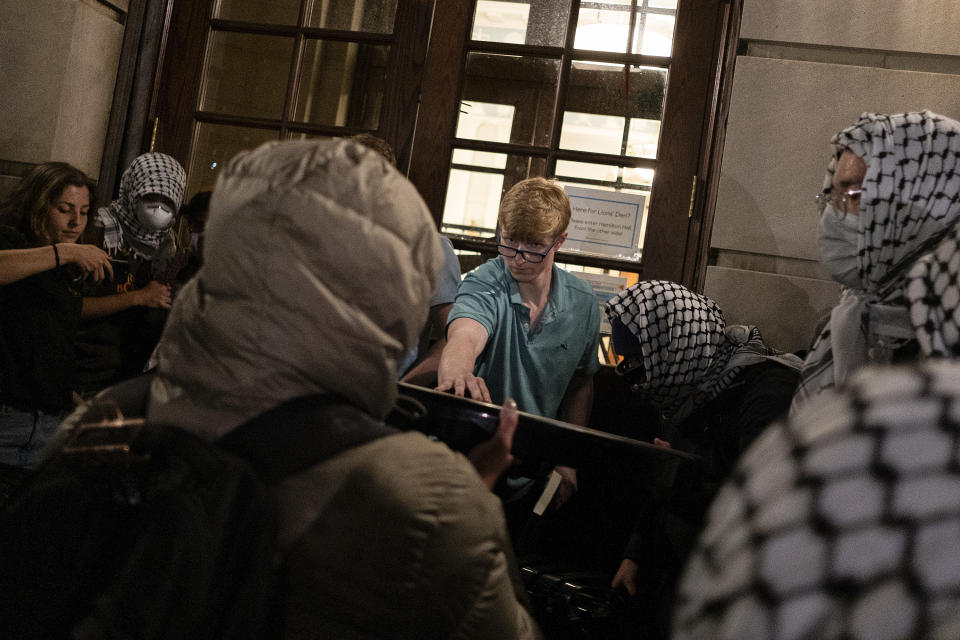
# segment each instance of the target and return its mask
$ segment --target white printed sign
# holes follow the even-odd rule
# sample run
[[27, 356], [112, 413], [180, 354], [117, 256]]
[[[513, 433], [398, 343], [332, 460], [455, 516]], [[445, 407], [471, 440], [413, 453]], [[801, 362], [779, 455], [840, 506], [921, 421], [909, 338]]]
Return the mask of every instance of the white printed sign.
[[567, 231], [569, 236], [563, 246], [564, 250], [578, 250], [629, 259], [637, 259], [637, 248], [646, 198], [646, 194], [624, 193], [578, 187], [566, 186], [565, 191], [570, 200], [572, 215]]

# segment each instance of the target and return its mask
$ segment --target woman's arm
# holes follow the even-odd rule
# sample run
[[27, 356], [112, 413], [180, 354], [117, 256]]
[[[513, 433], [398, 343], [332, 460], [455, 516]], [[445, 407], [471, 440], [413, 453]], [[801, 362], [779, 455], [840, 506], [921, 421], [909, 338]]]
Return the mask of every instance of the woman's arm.
[[56, 257], [53, 247], [48, 246], [28, 249], [12, 249], [0, 251], [0, 285], [5, 285], [57, 267]]
[[24, 249], [16, 249], [0, 250], [0, 285], [5, 285], [66, 264], [76, 264], [85, 274], [89, 274], [95, 281], [100, 281], [107, 277], [112, 277], [113, 272], [107, 254], [96, 246], [70, 243], [59, 243], [55, 245]]
[[81, 318], [86, 319], [97, 318], [116, 313], [135, 306], [170, 309], [171, 299], [170, 287], [153, 280], [141, 289], [112, 295], [97, 297], [84, 297], [82, 303]]

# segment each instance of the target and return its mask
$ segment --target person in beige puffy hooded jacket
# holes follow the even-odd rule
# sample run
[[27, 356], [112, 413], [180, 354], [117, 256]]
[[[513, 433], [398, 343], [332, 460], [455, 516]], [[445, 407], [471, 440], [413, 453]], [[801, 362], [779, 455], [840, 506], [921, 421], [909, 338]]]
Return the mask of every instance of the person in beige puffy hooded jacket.
[[[396, 365], [422, 329], [442, 255], [432, 219], [413, 185], [377, 154], [349, 141], [299, 141], [267, 144], [230, 160], [217, 181], [206, 229], [203, 266], [177, 297], [159, 348], [157, 374], [152, 383], [147, 415], [150, 422], [179, 426], [213, 442], [248, 421], [298, 398], [330, 393], [340, 399], [316, 428], [334, 434], [380, 426], [396, 400]], [[279, 503], [279, 542], [284, 555], [284, 635], [288, 638], [540, 638], [540, 633], [527, 611], [500, 504], [488, 487], [508, 461], [509, 438], [500, 438], [501, 454], [485, 467], [471, 452], [471, 460], [418, 433], [387, 430], [387, 434], [359, 444], [286, 477], [272, 488]], [[504, 409], [500, 432], [515, 413]]]

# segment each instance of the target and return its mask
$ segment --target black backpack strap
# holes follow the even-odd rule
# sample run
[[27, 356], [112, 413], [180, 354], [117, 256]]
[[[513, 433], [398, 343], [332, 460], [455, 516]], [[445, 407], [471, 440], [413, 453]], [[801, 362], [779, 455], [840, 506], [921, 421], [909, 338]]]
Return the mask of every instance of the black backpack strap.
[[273, 484], [287, 476], [306, 469], [349, 449], [400, 431], [384, 424], [334, 394], [314, 394], [293, 399], [275, 407], [236, 428], [215, 443], [218, 447], [242, 458], [255, 470], [264, 483]]

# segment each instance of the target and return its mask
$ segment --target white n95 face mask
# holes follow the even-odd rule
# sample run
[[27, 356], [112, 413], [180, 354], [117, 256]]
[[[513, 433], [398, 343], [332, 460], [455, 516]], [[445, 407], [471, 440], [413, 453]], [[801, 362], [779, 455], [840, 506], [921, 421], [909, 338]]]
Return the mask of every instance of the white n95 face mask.
[[822, 262], [834, 280], [848, 287], [857, 288], [861, 287], [857, 261], [860, 217], [853, 215], [838, 216], [832, 204], [827, 204], [818, 224], [818, 239]]
[[173, 222], [175, 212], [172, 206], [165, 203], [147, 202], [141, 202], [138, 207], [137, 212], [138, 219], [143, 226], [152, 231], [161, 231], [170, 227]]

